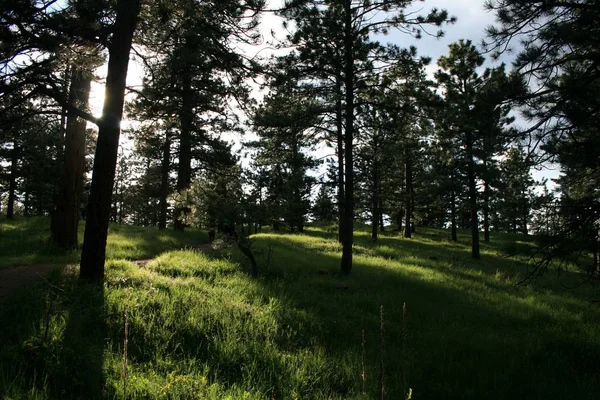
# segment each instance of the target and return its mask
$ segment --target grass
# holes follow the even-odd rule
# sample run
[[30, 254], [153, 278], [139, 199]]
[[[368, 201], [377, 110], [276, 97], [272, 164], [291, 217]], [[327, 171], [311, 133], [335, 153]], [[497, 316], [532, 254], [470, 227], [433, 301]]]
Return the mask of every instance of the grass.
[[[50, 239], [50, 222], [48, 218], [35, 217], [27, 218], [17, 216], [15, 220], [8, 221], [0, 215], [0, 269], [20, 265], [51, 264], [71, 264], [79, 262], [80, 251], [65, 252], [53, 244]], [[110, 224], [106, 252], [107, 259], [127, 259], [131, 260], [152, 258], [167, 250], [187, 246], [192, 246], [209, 241], [207, 232], [193, 231], [182, 233], [171, 230], [159, 231], [155, 228], [149, 228]], [[78, 238], [81, 246], [86, 222], [82, 221], [79, 226]]]
[[[254, 247], [264, 265], [270, 247], [272, 258], [256, 280], [248, 277], [243, 259], [232, 250], [204, 254], [191, 250], [165, 251], [142, 268], [129, 261], [113, 257], [107, 263], [107, 281], [101, 289], [79, 284], [73, 270], [59, 273], [0, 304], [0, 398], [23, 398], [274, 399], [381, 399], [381, 367], [380, 306], [384, 307], [385, 381], [386, 399], [403, 399], [411, 388], [413, 399], [530, 399], [597, 398], [600, 381], [600, 310], [586, 301], [598, 293], [586, 285], [575, 291], [566, 289], [551, 275], [527, 287], [513, 285], [527, 272], [524, 263], [501, 256], [504, 249], [532, 245], [518, 236], [493, 235], [491, 244], [483, 244], [481, 261], [470, 260], [467, 235], [461, 235], [458, 243], [449, 242], [445, 231], [421, 228], [413, 240], [387, 235], [374, 244], [366, 232], [357, 231], [353, 272], [348, 278], [337, 275], [341, 249], [325, 228], [309, 228], [305, 235], [256, 234]], [[145, 233], [137, 233], [142, 250], [131, 244], [127, 227], [119, 227], [121, 239], [114, 241], [113, 254], [146, 254]], [[124, 311], [128, 311], [127, 382], [123, 381]], [[365, 333], [366, 394], [362, 395], [362, 329]], [[579, 278], [573, 273], [565, 278], [573, 282]], [[408, 309], [403, 323], [403, 303]]]

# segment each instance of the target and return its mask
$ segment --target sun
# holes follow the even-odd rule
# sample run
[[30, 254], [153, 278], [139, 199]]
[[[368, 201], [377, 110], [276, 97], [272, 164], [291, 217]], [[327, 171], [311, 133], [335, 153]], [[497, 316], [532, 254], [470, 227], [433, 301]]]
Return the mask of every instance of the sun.
[[[89, 101], [89, 106], [91, 114], [96, 117], [101, 117], [104, 102], [105, 92], [105, 83], [107, 71], [107, 63], [106, 63], [94, 71], [96, 78], [91, 85]], [[144, 70], [143, 65], [139, 62], [132, 58], [129, 63], [127, 79], [127, 87], [139, 90], [141, 87]], [[125, 101], [131, 101], [134, 95], [130, 91], [126, 91], [126, 97]]]

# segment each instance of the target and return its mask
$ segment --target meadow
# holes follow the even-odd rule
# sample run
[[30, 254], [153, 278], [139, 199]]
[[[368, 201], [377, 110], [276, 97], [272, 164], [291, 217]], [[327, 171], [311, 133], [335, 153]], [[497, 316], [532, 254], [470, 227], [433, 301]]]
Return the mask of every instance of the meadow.
[[[110, 226], [106, 282], [103, 287], [91, 287], [78, 282], [75, 268], [66, 268], [0, 302], [0, 398], [13, 399], [123, 398], [164, 399], [465, 399], [596, 399], [600, 393], [600, 307], [589, 301], [599, 297], [596, 288], [586, 285], [568, 289], [581, 278], [574, 272], [547, 275], [528, 285], [515, 285], [526, 275], [527, 266], [522, 259], [505, 257], [507, 251], [535, 245], [524, 236], [496, 234], [482, 248], [482, 260], [470, 259], [468, 234], [461, 234], [454, 244], [445, 230], [419, 228], [414, 238], [408, 240], [389, 232], [374, 243], [365, 229], [356, 231], [353, 272], [347, 278], [338, 274], [341, 248], [328, 227], [309, 227], [303, 235], [263, 233], [253, 236], [253, 249], [261, 265], [259, 276], [251, 279], [245, 259], [233, 248], [221, 245], [216, 250], [201, 252], [192, 248], [207, 241], [206, 233], [195, 231], [179, 234], [138, 227]], [[0, 268], [41, 263], [69, 264], [77, 261], [77, 252], [63, 254], [47, 243], [48, 220], [23, 219], [9, 225], [3, 221], [0, 233]], [[133, 261], [137, 259], [152, 259], [142, 267]]]

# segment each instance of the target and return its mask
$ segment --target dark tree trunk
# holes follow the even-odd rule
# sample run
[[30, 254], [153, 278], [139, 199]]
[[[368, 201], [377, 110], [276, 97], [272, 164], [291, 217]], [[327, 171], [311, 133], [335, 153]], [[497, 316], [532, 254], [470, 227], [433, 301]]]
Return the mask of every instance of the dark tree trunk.
[[124, 98], [129, 57], [133, 35], [139, 16], [141, 0], [120, 0], [117, 5], [116, 21], [113, 28], [113, 35], [109, 50], [109, 57], [104, 106], [99, 129], [88, 207], [87, 218], [80, 266], [80, 278], [89, 282], [100, 283], [104, 282], [104, 268], [106, 245], [112, 192], [114, 184], [120, 132], [120, 124], [123, 112]]
[[[67, 118], [67, 124], [65, 138], [62, 178], [60, 193], [53, 216], [52, 227], [53, 240], [61, 247], [65, 249], [75, 249], [78, 245], [78, 235], [79, 211], [83, 186], [83, 181], [85, 162], [85, 137], [87, 121], [77, 117], [74, 112], [69, 112]], [[71, 79], [69, 101], [71, 105], [80, 109], [87, 109], [91, 83], [91, 75], [73, 66], [71, 70]]]
[[[191, 46], [190, 38], [186, 38], [182, 82], [183, 82], [182, 105], [179, 117], [181, 122], [179, 152], [179, 162], [177, 183], [176, 185], [177, 191], [181, 193], [190, 187], [192, 171], [191, 168], [191, 138], [193, 127], [193, 98], [191, 69], [189, 59], [187, 55], [192, 51], [189, 47]], [[179, 207], [175, 209], [174, 224], [175, 231], [183, 231], [185, 227], [183, 219], [190, 209], [186, 207]]]
[[400, 210], [396, 218], [397, 228], [398, 232], [402, 232], [403, 228], [403, 222], [404, 214], [404, 210], [400, 209]]
[[13, 148], [11, 154], [11, 163], [9, 179], [8, 199], [7, 208], [7, 213], [6, 215], [7, 219], [14, 219], [14, 211], [16, 192], [16, 181], [18, 170], [19, 149], [16, 138], [13, 143]]
[[379, 220], [380, 232], [385, 232], [384, 218], [383, 215], [383, 206], [381, 200], [381, 193], [379, 197], [380, 198], [379, 209]]
[[412, 188], [413, 184], [412, 167], [412, 160], [406, 145], [404, 149], [405, 169], [405, 215], [404, 238], [412, 238], [412, 223], [411, 219], [412, 215]]
[[161, 179], [160, 202], [160, 209], [158, 227], [160, 231], [166, 229], [168, 206], [167, 199], [169, 192], [169, 179], [170, 165], [171, 143], [171, 135], [169, 131], [166, 131], [165, 136], [165, 141], [163, 147], [163, 156], [161, 166]]
[[353, 166], [353, 142], [354, 120], [354, 52], [353, 45], [354, 39], [352, 33], [352, 23], [353, 19], [351, 7], [352, 3], [350, 0], [345, 0], [344, 5], [345, 31], [344, 36], [345, 58], [344, 60], [345, 68], [344, 80], [346, 101], [345, 118], [345, 135], [344, 139], [345, 151], [345, 193], [342, 247], [341, 273], [347, 275], [351, 273], [352, 265], [353, 228], [354, 210], [354, 191], [353, 183], [354, 179]]
[[[378, 226], [380, 222], [379, 197], [379, 182], [378, 169], [375, 163], [373, 170], [373, 183], [374, 185], [372, 195], [372, 218], [371, 222], [372, 228], [372, 240], [378, 240]], [[376, 161], [373, 162], [376, 163]]]
[[29, 215], [30, 201], [30, 188], [26, 180], [23, 185], [24, 189], [24, 196], [23, 211], [23, 215], [26, 217], [30, 216]]
[[489, 186], [489, 175], [487, 169], [487, 164], [486, 160], [483, 161], [484, 173], [484, 190], [483, 194], [484, 202], [483, 208], [484, 218], [484, 240], [486, 243], [490, 241], [489, 220], [489, 203], [490, 199]]
[[523, 221], [523, 225], [521, 230], [524, 235], [528, 235], [528, 229], [527, 225], [529, 217], [529, 208], [527, 204], [526, 195], [526, 193], [522, 193], [523, 200], [522, 213]]
[[345, 210], [344, 209], [345, 196], [344, 183], [345, 182], [344, 175], [344, 146], [343, 123], [342, 97], [341, 86], [342, 82], [340, 77], [336, 77], [336, 94], [337, 98], [336, 103], [336, 122], [337, 144], [338, 174], [338, 235], [338, 242], [343, 243]]
[[480, 257], [479, 236], [477, 208], [477, 192], [475, 174], [475, 166], [473, 150], [473, 141], [471, 132], [467, 131], [466, 134], [466, 146], [468, 166], [467, 168], [469, 188], [470, 219], [472, 238], [472, 258], [479, 259]]
[[378, 238], [378, 230], [379, 218], [377, 208], [374, 204], [373, 209], [371, 223], [371, 232], [372, 240], [376, 241]]
[[[456, 211], [457, 213], [456, 206], [456, 193], [454, 189], [452, 189], [451, 196], [451, 240], [456, 242], [457, 240], [457, 230]], [[454, 181], [454, 176], [453, 179]]]
[[594, 239], [595, 243], [594, 252], [594, 271], [596, 275], [596, 278], [600, 278], [600, 223], [596, 223]]
[[292, 178], [294, 183], [293, 186], [293, 201], [291, 207], [291, 220], [294, 226], [292, 229], [292, 233], [294, 232], [294, 228], [297, 228], [298, 232], [303, 233], [303, 227], [305, 214], [305, 209], [302, 204], [303, 203], [302, 194], [300, 190], [303, 179], [303, 173], [301, 164], [298, 140], [298, 136], [294, 135], [293, 141], [291, 145], [292, 155]]

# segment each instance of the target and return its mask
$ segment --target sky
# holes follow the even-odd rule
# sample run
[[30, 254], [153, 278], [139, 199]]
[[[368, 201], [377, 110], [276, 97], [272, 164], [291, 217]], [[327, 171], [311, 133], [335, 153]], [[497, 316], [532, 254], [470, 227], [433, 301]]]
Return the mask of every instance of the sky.
[[[388, 35], [377, 38], [381, 43], [391, 43], [405, 47], [412, 45], [417, 46], [419, 56], [429, 56], [433, 61], [425, 68], [431, 76], [437, 69], [436, 61], [439, 57], [448, 53], [448, 45], [461, 39], [470, 39], [477, 47], [485, 37], [485, 28], [494, 24], [495, 16], [484, 9], [484, 2], [480, 0], [427, 0], [423, 1], [415, 1], [406, 12], [422, 10], [423, 14], [427, 13], [431, 8], [446, 9], [451, 16], [455, 16], [457, 20], [455, 24], [442, 27], [445, 33], [440, 39], [423, 34], [422, 38], [417, 40], [401, 32], [392, 30]], [[257, 47], [247, 47], [243, 49], [248, 55], [254, 55], [258, 53], [262, 56], [267, 56], [270, 52], [268, 48], [272, 39], [270, 31], [281, 32], [281, 20], [270, 13], [262, 17], [260, 28], [263, 36], [264, 45]], [[91, 111], [95, 115], [100, 117], [104, 95], [103, 81], [93, 83], [90, 99]], [[143, 74], [143, 68], [139, 62], [134, 59], [130, 61], [127, 86], [135, 87], [140, 85]], [[554, 166], [549, 166], [539, 171], [533, 171], [534, 179], [539, 180], [543, 178], [554, 178], [558, 176], [558, 172]], [[510, 55], [498, 61], [494, 61], [487, 57], [484, 67], [498, 66], [501, 61], [510, 64]], [[270, 0], [267, 8], [274, 8], [281, 3], [281, 0]], [[102, 77], [106, 74], [106, 66], [97, 71], [98, 75]], [[524, 127], [525, 121], [517, 120], [516, 125]], [[122, 144], [127, 147], [126, 138], [123, 138]], [[435, 26], [430, 32], [434, 34], [437, 30]], [[128, 126], [128, 122], [124, 120], [123, 127]], [[260, 98], [262, 94], [256, 93], [255, 97]]]
[[[471, 39], [476, 45], [485, 37], [484, 28], [494, 22], [494, 16], [483, 9], [483, 0], [426, 0], [424, 1], [416, 1], [409, 11], [422, 9], [424, 13], [433, 7], [448, 10], [450, 14], [459, 18], [455, 24], [444, 27], [445, 37], [438, 39], [424, 35], [422, 39], [416, 40], [397, 31], [391, 31], [387, 36], [378, 38], [382, 43], [392, 43], [403, 46], [417, 45], [420, 55], [432, 57], [432, 62], [428, 69], [431, 74], [436, 70], [435, 60], [448, 52], [448, 45], [462, 38]], [[269, 51], [264, 49], [272, 39], [270, 34], [271, 30], [281, 32], [281, 20], [271, 14], [267, 14], [262, 17], [261, 28], [265, 44], [260, 47], [247, 47], [243, 49], [251, 54], [268, 55]], [[101, 115], [102, 103], [104, 96], [104, 89], [103, 82], [94, 82], [90, 101], [93, 113], [97, 116]], [[143, 72], [141, 64], [134, 59], [129, 63], [128, 86], [140, 85]], [[106, 73], [106, 65], [96, 72], [102, 78]], [[280, 0], [271, 0], [267, 7], [276, 7]], [[432, 29], [433, 33], [437, 29]]]

